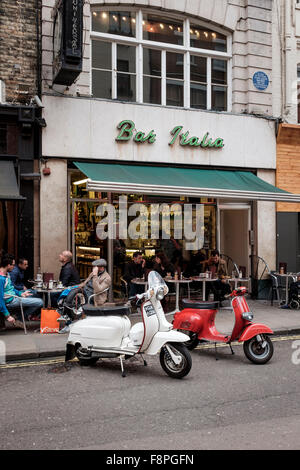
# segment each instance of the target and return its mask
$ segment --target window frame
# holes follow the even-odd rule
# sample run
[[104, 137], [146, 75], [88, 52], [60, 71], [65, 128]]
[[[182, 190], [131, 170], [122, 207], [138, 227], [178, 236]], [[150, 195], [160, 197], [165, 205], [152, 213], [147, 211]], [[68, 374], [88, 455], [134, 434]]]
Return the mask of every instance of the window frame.
[[[117, 44], [123, 44], [132, 46], [136, 46], [136, 99], [130, 103], [143, 104], [153, 106], [160, 106], [169, 107], [166, 103], [166, 53], [170, 52], [183, 54], [184, 58], [184, 64], [183, 68], [184, 76], [183, 88], [184, 98], [183, 107], [178, 107], [178, 109], [197, 109], [190, 106], [190, 88], [191, 84], [190, 75], [190, 59], [191, 55], [207, 58], [207, 82], [206, 111], [212, 110], [212, 76], [211, 71], [212, 59], [218, 59], [227, 61], [227, 85], [223, 86], [227, 88], [227, 109], [222, 112], [232, 112], [232, 34], [218, 27], [209, 25], [203, 21], [186, 16], [184, 17], [177, 15], [168, 13], [169, 18], [183, 21], [183, 39], [184, 43], [182, 46], [168, 43], [152, 41], [143, 39], [143, 13], [157, 15], [162, 12], [153, 9], [135, 8], [123, 6], [109, 7], [101, 7], [101, 12], [114, 10], [121, 11], [128, 11], [136, 13], [136, 37], [129, 37], [106, 33], [97, 32], [92, 30], [92, 17], [93, 11], [97, 10], [97, 6], [91, 8], [90, 25], [91, 56], [90, 61], [90, 93], [92, 96], [92, 75], [93, 71], [92, 62], [92, 41], [97, 40], [112, 43], [112, 95], [111, 100], [123, 102], [117, 98], [117, 72], [116, 68], [117, 58]], [[143, 103], [143, 47], [160, 50], [161, 54], [161, 104]], [[211, 30], [224, 35], [227, 39], [227, 51], [223, 52], [206, 49], [195, 48], [190, 46], [190, 23], [197, 24], [201, 27], [207, 27]]]

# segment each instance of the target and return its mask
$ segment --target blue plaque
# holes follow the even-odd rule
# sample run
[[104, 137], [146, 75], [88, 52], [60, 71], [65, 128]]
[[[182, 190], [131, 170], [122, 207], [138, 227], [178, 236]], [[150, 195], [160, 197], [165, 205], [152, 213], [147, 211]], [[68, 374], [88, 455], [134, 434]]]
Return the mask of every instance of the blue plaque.
[[253, 83], [255, 87], [256, 88], [261, 91], [263, 91], [267, 89], [269, 85], [269, 79], [268, 75], [265, 72], [261, 71], [257, 71], [253, 76]]

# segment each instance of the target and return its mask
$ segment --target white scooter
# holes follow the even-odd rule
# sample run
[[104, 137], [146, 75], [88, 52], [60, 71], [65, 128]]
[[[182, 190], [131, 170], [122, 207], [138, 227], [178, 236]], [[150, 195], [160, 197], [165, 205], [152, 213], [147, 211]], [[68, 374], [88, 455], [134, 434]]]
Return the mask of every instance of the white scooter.
[[[167, 321], [160, 301], [168, 292], [168, 288], [161, 276], [156, 271], [151, 271], [148, 278], [149, 289], [144, 293], [136, 296], [136, 304], [141, 306], [142, 321], [132, 326], [127, 315], [131, 313], [131, 304], [98, 307], [86, 304], [82, 308], [86, 318], [80, 320], [71, 325], [66, 350], [66, 361], [71, 360], [76, 356], [81, 364], [95, 364], [98, 359], [119, 357], [123, 377], [126, 376], [123, 365], [123, 361], [139, 353], [143, 359], [143, 354], [154, 355], [160, 352], [160, 362], [163, 369], [170, 377], [181, 378], [188, 374], [192, 365], [192, 361], [190, 353], [182, 343], [189, 340], [188, 336], [173, 329], [172, 324]], [[143, 365], [147, 365], [145, 359]]]

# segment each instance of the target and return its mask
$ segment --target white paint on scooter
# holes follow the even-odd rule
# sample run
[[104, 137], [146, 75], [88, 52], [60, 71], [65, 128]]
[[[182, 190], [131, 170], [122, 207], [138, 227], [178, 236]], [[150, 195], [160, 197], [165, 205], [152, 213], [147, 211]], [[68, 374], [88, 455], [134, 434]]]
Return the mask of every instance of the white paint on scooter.
[[[137, 296], [138, 302], [142, 302], [141, 311], [142, 321], [132, 326], [129, 317], [125, 315], [113, 315], [117, 308], [111, 307], [112, 314], [106, 312], [105, 317], [101, 312], [101, 306], [96, 312], [96, 316], [88, 316], [84, 319], [76, 322], [71, 327], [67, 345], [66, 360], [70, 359], [70, 347], [75, 355], [78, 346], [83, 352], [82, 360], [86, 361], [103, 357], [119, 357], [123, 376], [125, 376], [123, 362], [125, 355], [129, 357], [138, 354], [154, 355], [161, 351], [161, 364], [166, 373], [174, 377], [182, 377], [188, 373], [191, 367], [191, 360], [189, 352], [185, 348], [175, 351], [176, 347], [169, 347], [168, 343], [183, 343], [190, 339], [187, 335], [172, 329], [173, 325], [167, 321], [160, 301], [168, 292], [168, 288], [164, 281], [158, 273], [152, 271], [148, 276], [149, 289], [144, 293]], [[175, 364], [168, 369], [168, 360]], [[166, 350], [169, 358], [165, 359]], [[184, 370], [179, 370], [181, 363]], [[123, 307], [129, 309], [128, 305]]]

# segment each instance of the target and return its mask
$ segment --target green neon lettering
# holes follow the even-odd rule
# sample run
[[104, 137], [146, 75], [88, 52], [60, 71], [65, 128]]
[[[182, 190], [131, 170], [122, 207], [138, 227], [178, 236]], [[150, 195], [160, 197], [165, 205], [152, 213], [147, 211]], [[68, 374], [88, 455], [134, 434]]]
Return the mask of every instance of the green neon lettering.
[[174, 136], [173, 138], [169, 143], [169, 145], [173, 145], [177, 138], [179, 134], [183, 127], [184, 126], [177, 126], [169, 133]]
[[133, 129], [134, 131], [135, 126], [134, 122], [130, 120], [124, 120], [120, 122], [117, 127], [119, 129], [121, 129], [121, 131], [115, 140], [118, 141], [127, 141], [131, 139], [133, 134]]

